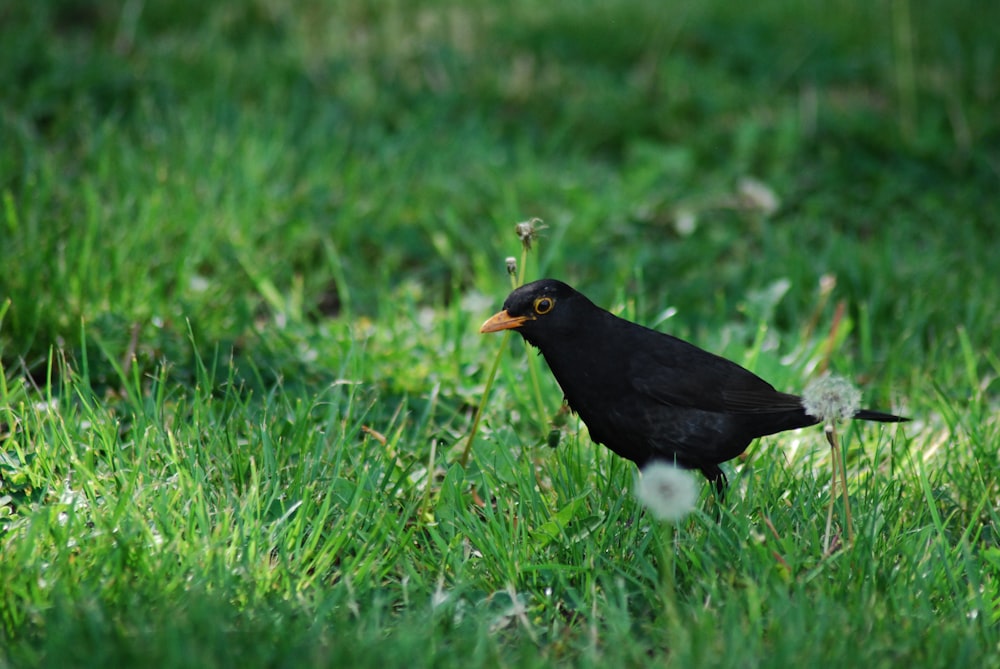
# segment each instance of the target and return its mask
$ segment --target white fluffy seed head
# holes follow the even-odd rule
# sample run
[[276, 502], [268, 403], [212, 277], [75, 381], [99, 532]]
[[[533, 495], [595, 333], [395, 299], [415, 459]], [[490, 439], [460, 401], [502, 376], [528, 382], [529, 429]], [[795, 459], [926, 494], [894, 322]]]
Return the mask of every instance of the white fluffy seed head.
[[694, 509], [698, 491], [694, 476], [686, 470], [663, 462], [654, 462], [643, 468], [637, 482], [636, 493], [637, 498], [657, 519], [672, 522], [679, 521]]
[[860, 410], [861, 400], [861, 392], [845, 378], [829, 374], [825, 374], [806, 385], [802, 398], [802, 404], [807, 414], [826, 422], [832, 422], [853, 417]]

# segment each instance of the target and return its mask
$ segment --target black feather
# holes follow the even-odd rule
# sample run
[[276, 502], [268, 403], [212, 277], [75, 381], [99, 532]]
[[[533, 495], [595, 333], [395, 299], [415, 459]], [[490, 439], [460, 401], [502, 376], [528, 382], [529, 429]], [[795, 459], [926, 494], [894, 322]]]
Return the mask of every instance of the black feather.
[[[565, 283], [548, 278], [519, 287], [508, 296], [502, 311], [484, 325], [484, 331], [513, 328], [541, 352], [571, 406], [586, 424], [593, 439], [640, 466], [658, 458], [700, 471], [722, 491], [727, 483], [719, 464], [739, 455], [757, 437], [819, 423], [816, 418], [807, 414], [798, 396], [781, 392], [742, 366], [679, 339], [620, 318], [599, 307]], [[860, 410], [854, 418], [884, 422], [901, 422], [909, 419], [873, 410]]]

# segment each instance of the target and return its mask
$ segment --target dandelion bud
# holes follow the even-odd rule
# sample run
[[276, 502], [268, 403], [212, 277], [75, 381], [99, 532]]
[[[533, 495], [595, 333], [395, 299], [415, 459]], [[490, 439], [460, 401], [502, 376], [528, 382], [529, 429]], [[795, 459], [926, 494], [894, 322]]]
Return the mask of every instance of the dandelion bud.
[[507, 273], [512, 276], [516, 274], [517, 270], [517, 260], [514, 256], [510, 256], [505, 259]]

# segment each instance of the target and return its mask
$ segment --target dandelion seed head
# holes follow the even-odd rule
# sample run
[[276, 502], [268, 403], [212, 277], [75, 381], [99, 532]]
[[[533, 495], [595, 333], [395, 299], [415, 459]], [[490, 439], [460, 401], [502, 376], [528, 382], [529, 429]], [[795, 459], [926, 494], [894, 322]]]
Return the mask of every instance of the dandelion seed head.
[[680, 520], [693, 510], [698, 494], [697, 484], [692, 474], [676, 466], [662, 462], [654, 462], [643, 468], [637, 482], [636, 495], [639, 501], [659, 520], [675, 522]]
[[515, 231], [525, 250], [530, 250], [533, 241], [539, 237], [541, 231], [548, 226], [542, 225], [542, 220], [538, 218], [532, 218], [528, 220], [520, 222], [515, 225]]
[[807, 385], [802, 397], [802, 404], [807, 414], [826, 422], [832, 422], [853, 417], [860, 410], [861, 398], [861, 391], [845, 378], [837, 375], [824, 374]]

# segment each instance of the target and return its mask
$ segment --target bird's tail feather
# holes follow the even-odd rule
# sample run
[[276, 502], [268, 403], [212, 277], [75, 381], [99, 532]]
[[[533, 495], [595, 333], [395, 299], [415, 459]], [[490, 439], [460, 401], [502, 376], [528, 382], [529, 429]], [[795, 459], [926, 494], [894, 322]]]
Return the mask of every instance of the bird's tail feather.
[[910, 418], [898, 416], [893, 414], [871, 410], [860, 410], [854, 414], [853, 418], [857, 419], [881, 422], [907, 422], [911, 420]]

